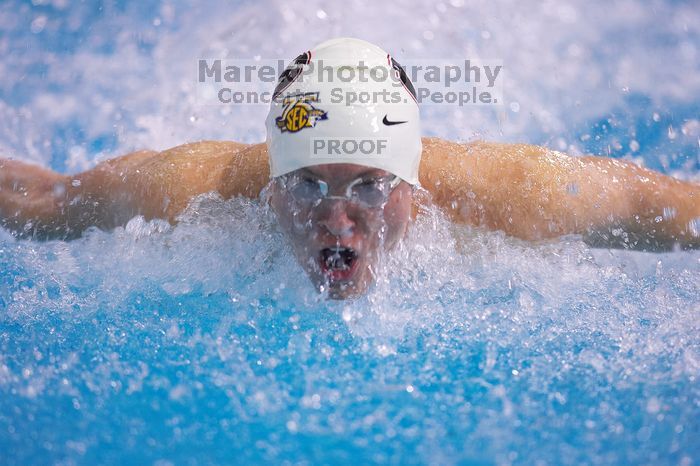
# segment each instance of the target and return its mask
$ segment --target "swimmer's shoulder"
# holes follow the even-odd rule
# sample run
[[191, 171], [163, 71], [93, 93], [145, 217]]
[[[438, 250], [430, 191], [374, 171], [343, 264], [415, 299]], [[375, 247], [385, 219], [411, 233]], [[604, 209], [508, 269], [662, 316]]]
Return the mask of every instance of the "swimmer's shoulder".
[[192, 198], [203, 193], [217, 192], [226, 199], [238, 195], [256, 198], [267, 182], [269, 171], [265, 144], [247, 144], [230, 141], [198, 141], [177, 146], [160, 152], [148, 151], [138, 152], [104, 162], [85, 175], [85, 186], [93, 192], [107, 198], [128, 198], [135, 206], [131, 209], [143, 214], [148, 218], [167, 218], [171, 220], [187, 207]]
[[444, 207], [449, 205], [456, 196], [461, 196], [473, 189], [477, 179], [482, 175], [485, 163], [485, 153], [488, 149], [488, 143], [479, 142], [455, 142], [433, 137], [423, 137], [422, 142], [423, 149], [419, 172], [419, 179], [421, 186], [432, 194], [433, 201]]
[[423, 150], [420, 168], [420, 181], [423, 186], [433, 186], [438, 179], [442, 182], [452, 179], [459, 181], [471, 180], [475, 182], [479, 179], [503, 176], [517, 166], [522, 165], [523, 161], [535, 159], [547, 150], [538, 146], [526, 144], [493, 142], [480, 140], [468, 142], [455, 142], [433, 137], [422, 137]]
[[488, 168], [490, 156], [501, 151], [497, 144], [482, 141], [466, 142], [455, 142], [433, 137], [423, 137], [422, 141], [423, 149], [419, 173], [421, 185], [430, 191], [446, 183], [458, 183], [462, 184], [470, 178], [478, 168], [482, 171]]
[[143, 150], [107, 160], [99, 164], [96, 168], [105, 172], [118, 172], [122, 177], [137, 174], [142, 174], [157, 178], [170, 178], [173, 174], [186, 175], [191, 172], [218, 170], [225, 166], [239, 152], [246, 149], [251, 145], [229, 141], [199, 141], [180, 145], [161, 151]]
[[456, 142], [434, 137], [422, 137], [423, 148], [421, 169], [437, 167], [444, 165], [465, 165], [471, 162], [487, 163], [491, 160], [507, 158], [520, 158], [538, 155], [547, 150], [539, 146], [520, 143], [507, 143], [478, 140], [467, 142]]
[[148, 174], [149, 182], [169, 185], [169, 191], [181, 191], [180, 196], [186, 198], [205, 192], [217, 191], [225, 198], [235, 195], [245, 195], [255, 198], [267, 181], [269, 174], [267, 152], [265, 144], [248, 144], [231, 141], [210, 141], [206, 140], [188, 143], [162, 151], [141, 166], [141, 170]]
[[[520, 183], [532, 164], [536, 162], [545, 149], [531, 145], [481, 141], [465, 142], [454, 142], [436, 138], [422, 138], [423, 151], [419, 175], [421, 186], [430, 192], [435, 203], [446, 208], [454, 208], [456, 199], [468, 203], [470, 211], [488, 213], [489, 209], [507, 199], [512, 195], [510, 187]], [[476, 224], [484, 223], [476, 218], [469, 221]]]
[[184, 144], [161, 151], [157, 156], [150, 159], [146, 168], [167, 176], [174, 169], [179, 173], [183, 174], [202, 172], [207, 172], [211, 174], [221, 171], [239, 152], [245, 149], [250, 145], [231, 141], [198, 141]]

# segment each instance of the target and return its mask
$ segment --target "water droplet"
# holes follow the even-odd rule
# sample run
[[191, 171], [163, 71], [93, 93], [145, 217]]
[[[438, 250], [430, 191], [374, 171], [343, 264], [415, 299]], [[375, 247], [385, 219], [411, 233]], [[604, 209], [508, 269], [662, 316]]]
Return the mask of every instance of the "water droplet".
[[695, 237], [700, 237], [700, 217], [693, 219], [688, 223], [688, 230], [691, 235]]
[[700, 120], [694, 119], [690, 119], [683, 124], [681, 128], [681, 132], [686, 136], [700, 136]]
[[43, 31], [47, 23], [47, 17], [43, 15], [36, 17], [31, 23], [30, 28], [31, 32], [37, 34]]
[[672, 140], [675, 139], [677, 134], [675, 130], [672, 125], [669, 125], [668, 130], [668, 138]]
[[65, 184], [61, 183], [56, 183], [58, 184], [54, 185], [53, 192], [54, 197], [55, 197], [59, 198], [64, 196], [66, 189]]

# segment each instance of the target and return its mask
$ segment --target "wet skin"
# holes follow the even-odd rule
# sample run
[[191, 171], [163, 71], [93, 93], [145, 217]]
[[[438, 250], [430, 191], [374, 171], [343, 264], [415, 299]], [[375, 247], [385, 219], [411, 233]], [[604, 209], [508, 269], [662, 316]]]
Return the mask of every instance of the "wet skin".
[[[411, 216], [414, 189], [403, 180], [390, 194], [387, 202], [383, 207], [371, 208], [346, 200], [326, 199], [316, 206], [300, 206], [280, 182], [273, 182], [271, 188], [271, 204], [281, 227], [289, 239], [298, 261], [305, 270], [314, 284], [319, 289], [327, 288], [331, 299], [345, 299], [362, 295], [374, 280], [374, 272], [382, 252], [392, 249], [404, 235]], [[358, 178], [377, 178], [390, 175], [387, 171], [350, 164], [325, 164], [302, 169], [296, 172], [311, 178], [319, 178], [329, 183], [329, 195], [342, 196], [347, 185]], [[334, 248], [349, 248], [356, 254], [351, 267], [344, 271], [336, 272], [327, 268], [323, 251]]]
[[[431, 203], [442, 209], [454, 222], [494, 230], [528, 241], [541, 241], [575, 233], [592, 246], [658, 251], [700, 248], [700, 184], [679, 180], [625, 161], [592, 156], [571, 157], [538, 146], [484, 142], [458, 143], [435, 138], [424, 138], [419, 174], [420, 184]], [[92, 226], [107, 230], [126, 224], [136, 214], [148, 219], [162, 218], [174, 224], [194, 196], [215, 191], [225, 199], [237, 196], [257, 198], [270, 179], [269, 160], [265, 144], [245, 144], [228, 141], [201, 141], [172, 148], [161, 152], [141, 151], [105, 161], [84, 173], [65, 175], [17, 161], [0, 158], [0, 226], [25, 239], [73, 239]], [[330, 295], [337, 298], [356, 296], [368, 288], [380, 252], [394, 247], [405, 231], [412, 208], [413, 189], [405, 183], [400, 183], [380, 213], [358, 207], [344, 200], [325, 200], [315, 209], [297, 215], [296, 227], [288, 195], [273, 188], [272, 200], [282, 228], [289, 236], [299, 261], [320, 288], [328, 280]], [[333, 196], [344, 196], [346, 185], [365, 171], [386, 176], [381, 170], [338, 164], [312, 167], [307, 170], [328, 182]], [[327, 274], [319, 252], [331, 247], [357, 247], [354, 270], [335, 270]]]

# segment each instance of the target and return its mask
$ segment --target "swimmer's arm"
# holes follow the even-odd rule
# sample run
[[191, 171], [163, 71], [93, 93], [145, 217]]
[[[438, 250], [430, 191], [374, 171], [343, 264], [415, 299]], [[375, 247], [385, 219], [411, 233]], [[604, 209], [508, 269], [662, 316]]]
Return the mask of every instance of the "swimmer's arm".
[[639, 166], [630, 162], [594, 156], [576, 158], [582, 164], [581, 169], [573, 170], [568, 181], [569, 186], [579, 185], [581, 192], [579, 200], [573, 189], [557, 190], [563, 210], [562, 214], [573, 233], [581, 233], [588, 244], [598, 247], [608, 247], [652, 251], [666, 251], [676, 249], [700, 249], [700, 185], [680, 180]]
[[257, 197], [267, 181], [269, 173], [265, 144], [250, 145], [232, 142], [203, 141], [179, 146], [162, 152], [142, 151], [102, 162], [92, 169], [76, 175], [68, 176], [20, 162], [0, 159], [0, 225], [20, 237], [36, 239], [70, 239], [79, 237], [89, 226], [107, 230], [123, 225], [136, 215], [143, 215], [147, 220], [158, 218], [174, 223], [193, 197], [208, 192], [218, 192], [225, 199], [235, 196]]
[[432, 191], [437, 203], [445, 208], [456, 221], [502, 230], [508, 234], [527, 240], [541, 240], [569, 234], [579, 234], [592, 246], [662, 251], [678, 247], [685, 249], [700, 248], [698, 233], [700, 218], [700, 186], [678, 180], [624, 161], [592, 156], [573, 157], [531, 145], [480, 143], [461, 145], [435, 139], [424, 140], [426, 171], [421, 164], [421, 183]]
[[106, 175], [114, 165], [132, 166], [137, 162], [155, 154], [155, 152], [141, 151], [102, 163], [93, 169], [83, 173], [71, 176], [60, 174], [48, 169], [15, 160], [0, 159], [0, 226], [7, 229], [17, 237], [42, 240], [53, 239], [70, 239], [78, 237], [86, 229], [92, 226], [108, 229], [114, 227], [121, 219], [122, 223], [138, 213], [137, 205], [123, 205], [121, 209], [116, 209], [115, 203], [110, 201], [121, 197], [114, 182]]
[[20, 237], [36, 237], [41, 238], [50, 237], [56, 234], [60, 235], [65, 232], [64, 216], [66, 208], [65, 201], [65, 192], [70, 181], [67, 177], [47, 169], [14, 160], [0, 159], [0, 226], [9, 230]]

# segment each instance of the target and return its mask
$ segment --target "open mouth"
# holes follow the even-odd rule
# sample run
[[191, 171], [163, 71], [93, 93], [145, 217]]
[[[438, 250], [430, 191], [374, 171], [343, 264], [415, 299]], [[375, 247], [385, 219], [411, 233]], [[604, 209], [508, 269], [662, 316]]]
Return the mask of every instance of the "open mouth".
[[346, 247], [334, 247], [321, 249], [320, 265], [324, 275], [328, 276], [331, 280], [336, 281], [348, 280], [354, 274], [358, 261], [358, 254], [354, 249]]

